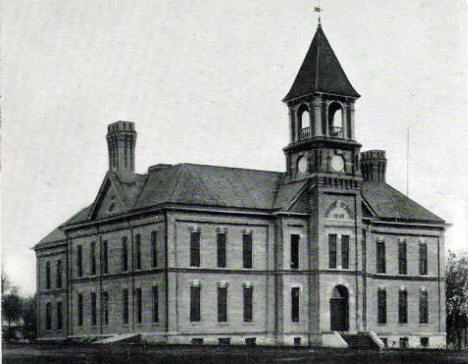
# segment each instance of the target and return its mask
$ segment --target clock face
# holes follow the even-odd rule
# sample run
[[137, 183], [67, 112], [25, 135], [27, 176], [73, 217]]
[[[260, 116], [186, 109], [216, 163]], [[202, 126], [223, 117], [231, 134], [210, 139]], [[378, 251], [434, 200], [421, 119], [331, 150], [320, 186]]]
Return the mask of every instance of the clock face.
[[344, 160], [342, 156], [336, 155], [332, 158], [331, 162], [331, 166], [334, 172], [343, 172], [344, 168]]
[[300, 157], [297, 163], [298, 169], [301, 174], [305, 173], [307, 170], [307, 162], [305, 157]]

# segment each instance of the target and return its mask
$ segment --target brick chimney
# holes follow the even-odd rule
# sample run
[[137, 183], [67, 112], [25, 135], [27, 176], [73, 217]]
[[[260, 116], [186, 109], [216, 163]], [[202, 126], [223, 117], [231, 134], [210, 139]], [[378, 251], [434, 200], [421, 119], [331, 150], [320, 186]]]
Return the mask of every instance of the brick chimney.
[[134, 176], [135, 170], [135, 147], [137, 134], [135, 130], [135, 126], [133, 122], [127, 121], [118, 121], [108, 125], [107, 139], [109, 156], [109, 170], [112, 171], [117, 172], [119, 176], [126, 177], [130, 177]]
[[381, 150], [370, 150], [361, 153], [361, 170], [364, 181], [381, 182], [385, 182], [386, 165], [387, 161], [385, 155], [385, 151]]

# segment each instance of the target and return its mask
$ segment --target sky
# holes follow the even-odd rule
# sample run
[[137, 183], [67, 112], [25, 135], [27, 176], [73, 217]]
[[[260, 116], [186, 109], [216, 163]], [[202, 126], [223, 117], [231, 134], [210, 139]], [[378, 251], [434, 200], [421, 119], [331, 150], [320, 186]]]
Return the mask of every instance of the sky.
[[[3, 0], [2, 5], [1, 59], [2, 157], [1, 194], [2, 268], [25, 295], [35, 292], [35, 256], [31, 247], [57, 226], [94, 200], [107, 169], [106, 124], [119, 120], [135, 121], [137, 131], [136, 170], [144, 174], [149, 166], [159, 163], [192, 163], [284, 171], [285, 160], [282, 148], [288, 144], [288, 110], [281, 100], [289, 90], [312, 39], [318, 22], [312, 0], [255, 0], [101, 1]], [[410, 129], [409, 158], [409, 196], [453, 225], [446, 232], [446, 249], [461, 251], [468, 248], [468, 190], [467, 0], [384, 0], [322, 0], [322, 23], [324, 31], [353, 86], [362, 96], [356, 103], [356, 137], [363, 145], [362, 150], [383, 149], [388, 154], [387, 183], [406, 193], [407, 130]]]

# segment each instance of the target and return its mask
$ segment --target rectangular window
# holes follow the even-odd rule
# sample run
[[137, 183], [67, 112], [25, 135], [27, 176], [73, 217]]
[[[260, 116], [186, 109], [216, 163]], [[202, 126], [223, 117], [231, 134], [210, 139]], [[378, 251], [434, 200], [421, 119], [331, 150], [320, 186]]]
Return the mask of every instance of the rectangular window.
[[337, 235], [335, 234], [329, 234], [328, 238], [329, 242], [329, 268], [336, 268], [337, 264]]
[[103, 314], [104, 322], [105, 325], [109, 324], [109, 297], [107, 292], [103, 292], [102, 297]]
[[297, 287], [293, 287], [291, 290], [291, 318], [292, 322], [299, 322], [299, 297], [300, 289]]
[[252, 235], [250, 234], [243, 234], [243, 268], [252, 268]]
[[376, 264], [377, 262], [376, 270], [377, 268], [377, 273], [385, 273], [386, 271], [385, 252], [385, 242], [381, 241], [378, 241], [376, 246], [377, 254], [376, 253], [377, 257]]
[[407, 292], [406, 290], [403, 290], [399, 291], [399, 323], [406, 323], [408, 322], [407, 309]]
[[128, 269], [128, 252], [127, 237], [123, 237], [122, 240], [121, 245], [122, 243], [121, 250], [121, 267], [122, 271], [127, 271]]
[[190, 289], [190, 321], [195, 322], [199, 321], [201, 320], [200, 309], [200, 301], [201, 287], [199, 286], [191, 286]]
[[79, 245], [77, 247], [77, 275], [78, 277], [82, 277], [83, 273], [82, 258], [82, 247], [83, 246]]
[[243, 316], [244, 322], [252, 322], [253, 314], [253, 287], [249, 286], [245, 286], [244, 288], [243, 286]]
[[408, 345], [409, 341], [407, 337], [401, 337], [399, 340], [400, 344], [400, 348], [408, 348]]
[[227, 287], [218, 287], [217, 291], [218, 295], [218, 322], [226, 322], [227, 320]]
[[157, 286], [153, 286], [152, 289], [152, 314], [153, 322], [159, 322], [159, 293], [158, 288]]
[[123, 324], [128, 324], [129, 318], [129, 304], [128, 289], [123, 289], [122, 292], [122, 318]]
[[90, 265], [91, 275], [95, 275], [96, 273], [96, 244], [93, 240], [90, 245]]
[[155, 231], [154, 230], [151, 234], [151, 257], [152, 267], [154, 268], [158, 266], [158, 260], [157, 241], [157, 232]]
[[400, 241], [398, 245], [398, 252], [399, 270], [399, 274], [406, 275], [407, 273], [407, 246], [406, 241]]
[[342, 235], [341, 240], [341, 260], [342, 268], [345, 269], [349, 269], [349, 236], [347, 235]]
[[57, 302], [57, 313], [56, 311], [57, 317], [57, 329], [60, 330], [61, 330], [63, 326], [62, 319], [62, 302], [58, 301], [60, 302]]
[[377, 322], [380, 324], [384, 324], [387, 322], [386, 317], [387, 319], [386, 308], [386, 291], [383, 289], [379, 289], [378, 292], [378, 315]]
[[428, 347], [429, 345], [429, 338], [427, 337], [421, 337], [420, 340], [420, 345], [423, 347]]
[[78, 326], [82, 326], [83, 324], [83, 298], [82, 294], [78, 294], [77, 310], [78, 316]]
[[50, 289], [51, 287], [51, 263], [48, 261], [47, 260], [46, 267], [46, 289]]
[[56, 286], [57, 288], [61, 288], [62, 286], [62, 261], [60, 260], [57, 261], [56, 276]]
[[425, 243], [421, 243], [419, 246], [419, 274], [422, 275], [426, 275], [427, 273], [427, 246]]
[[419, 322], [422, 324], [427, 324], [428, 322], [428, 295], [427, 291], [420, 291], [419, 304]]
[[291, 269], [298, 269], [299, 267], [299, 246], [300, 236], [297, 234], [292, 234], [291, 237], [290, 258], [291, 259], [290, 264]]
[[225, 268], [226, 266], [226, 234], [224, 233], [218, 233], [217, 236], [217, 266], [221, 268]]
[[141, 323], [142, 321], [142, 290], [141, 288], [137, 288], [136, 290], [136, 294], [137, 312], [137, 323]]
[[46, 328], [47, 330], [51, 330], [52, 328], [52, 305], [49, 301], [46, 305]]
[[108, 273], [108, 243], [106, 239], [104, 242], [103, 240], [103, 273], [106, 274]]
[[138, 233], [135, 237], [136, 243], [135, 241], [136, 258], [135, 256], [136, 262], [136, 269], [141, 269], [141, 235], [139, 234]]
[[96, 325], [97, 321], [97, 303], [96, 294], [97, 293], [93, 292], [90, 294], [91, 312], [91, 325]]
[[195, 267], [199, 267], [200, 265], [200, 232], [191, 232], [190, 241], [190, 266]]

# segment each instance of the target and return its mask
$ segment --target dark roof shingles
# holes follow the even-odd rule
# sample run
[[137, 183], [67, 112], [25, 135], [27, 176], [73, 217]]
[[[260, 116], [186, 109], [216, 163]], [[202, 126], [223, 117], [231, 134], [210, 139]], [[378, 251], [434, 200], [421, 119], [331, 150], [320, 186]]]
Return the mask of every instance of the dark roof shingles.
[[284, 101], [310, 94], [316, 91], [336, 94], [354, 97], [360, 97], [351, 84], [340, 64], [323, 31], [320, 25], [315, 34], [311, 44], [297, 75], [290, 90], [283, 100]]
[[444, 220], [434, 214], [389, 185], [384, 183], [365, 181], [363, 184], [362, 193], [365, 200], [378, 217], [385, 219], [393, 219], [409, 221], [414, 221], [444, 224]]

